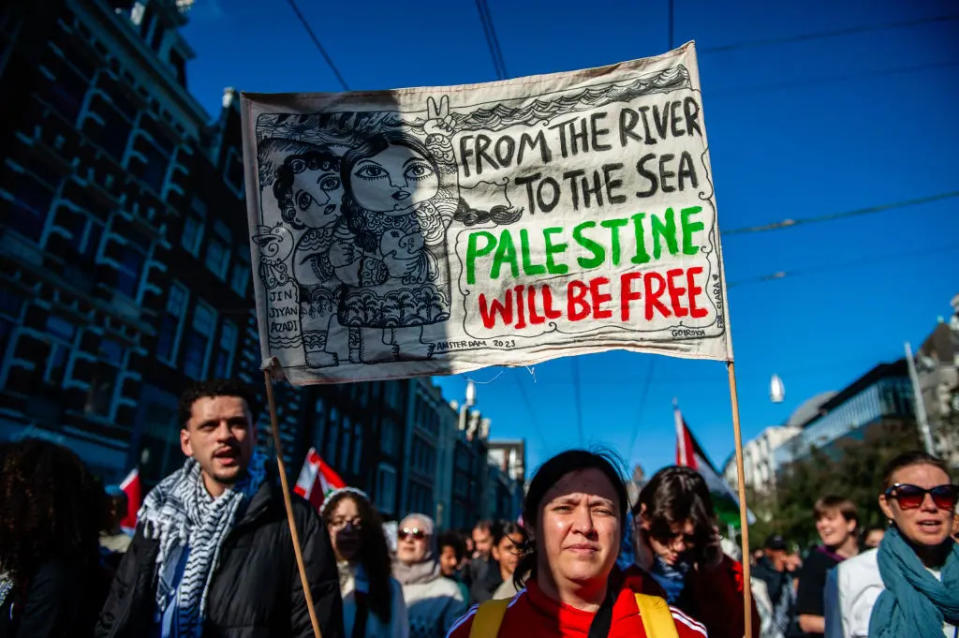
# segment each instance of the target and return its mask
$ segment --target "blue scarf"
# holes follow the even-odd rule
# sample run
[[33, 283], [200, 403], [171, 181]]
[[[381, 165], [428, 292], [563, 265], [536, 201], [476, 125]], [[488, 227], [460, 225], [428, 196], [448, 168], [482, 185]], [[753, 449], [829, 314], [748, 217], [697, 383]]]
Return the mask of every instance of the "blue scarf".
[[903, 538], [898, 530], [893, 526], [886, 532], [878, 552], [878, 564], [884, 587], [871, 612], [868, 638], [898, 638], [904, 636], [913, 636], [917, 638], [942, 638], [944, 621], [959, 625], [959, 545], [950, 540], [951, 548], [941, 571], [941, 581], [936, 579], [923, 565], [913, 549]]
[[690, 569], [690, 565], [682, 560], [678, 560], [675, 565], [670, 565], [657, 555], [649, 572], [653, 577], [662, 587], [666, 594], [667, 603], [674, 604], [679, 598], [684, 587], [686, 575]]

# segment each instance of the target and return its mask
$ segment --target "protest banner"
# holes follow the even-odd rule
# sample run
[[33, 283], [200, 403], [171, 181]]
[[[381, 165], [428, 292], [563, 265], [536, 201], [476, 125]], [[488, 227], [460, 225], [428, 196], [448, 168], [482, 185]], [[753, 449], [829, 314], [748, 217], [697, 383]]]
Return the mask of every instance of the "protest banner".
[[[720, 240], [695, 46], [691, 42], [662, 55], [598, 68], [479, 84], [340, 93], [242, 94], [244, 168], [258, 326], [268, 394], [272, 406], [270, 371], [281, 372], [293, 384], [330, 383], [458, 373], [492, 365], [530, 365], [558, 357], [620, 349], [726, 362], [732, 405], [744, 557], [749, 550], [739, 414]], [[745, 628], [751, 635], [750, 590], [744, 589]]]
[[621, 349], [726, 361], [733, 359], [726, 314], [725, 282], [698, 72], [692, 42], [663, 55], [600, 68], [481, 84], [365, 92], [298, 94], [243, 94], [246, 186], [262, 358], [277, 361], [290, 382], [301, 384], [459, 373], [491, 365], [527, 365], [562, 356]]

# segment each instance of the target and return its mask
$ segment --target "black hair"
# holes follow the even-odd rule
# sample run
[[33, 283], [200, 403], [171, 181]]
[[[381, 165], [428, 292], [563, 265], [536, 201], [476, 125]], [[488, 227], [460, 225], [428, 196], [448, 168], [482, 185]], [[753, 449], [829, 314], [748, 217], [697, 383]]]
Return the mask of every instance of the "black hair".
[[239, 381], [230, 379], [213, 379], [193, 383], [180, 395], [178, 407], [178, 420], [180, 429], [186, 429], [186, 425], [192, 414], [192, 406], [199, 398], [226, 396], [237, 397], [243, 399], [251, 415], [251, 422], [255, 423], [258, 417], [259, 409], [254, 392], [250, 387]]
[[694, 563], [712, 567], [721, 560], [722, 554], [716, 516], [709, 490], [703, 477], [691, 468], [679, 466], [669, 466], [658, 471], [642, 489], [632, 511], [637, 520], [645, 519], [649, 524], [649, 535], [657, 539], [668, 539], [674, 536], [672, 527], [690, 519], [693, 524], [693, 546], [687, 553]]
[[521, 534], [525, 542], [527, 538], [527, 533], [525, 528], [514, 522], [510, 521], [500, 521], [496, 527], [493, 536], [493, 547], [497, 547], [504, 537], [510, 536], [514, 534]]
[[302, 229], [304, 225], [296, 222], [296, 203], [293, 196], [293, 186], [296, 175], [308, 170], [318, 170], [339, 173], [340, 165], [340, 158], [324, 147], [318, 147], [318, 149], [287, 156], [276, 171], [276, 180], [273, 186], [273, 192], [279, 206], [282, 219], [297, 229]]
[[97, 568], [99, 531], [106, 511], [106, 496], [102, 486], [75, 453], [62, 446], [41, 439], [25, 439], [15, 443], [4, 444], [0, 464], [0, 571], [7, 571], [13, 582], [13, 600], [22, 602], [34, 573], [43, 564], [56, 558], [78, 564], [88, 582], [75, 583], [81, 592], [92, 584]]
[[408, 134], [391, 130], [372, 135], [346, 153], [340, 164], [341, 181], [344, 189], [342, 208], [349, 230], [353, 232], [357, 243], [364, 251], [375, 252], [379, 246], [379, 234], [370, 227], [384, 214], [376, 211], [368, 211], [357, 203], [351, 187], [351, 173], [355, 165], [362, 160], [372, 157], [392, 146], [403, 146], [421, 155], [432, 165], [435, 172], [439, 175], [439, 168], [431, 152], [420, 140]]
[[[597, 469], [608, 478], [618, 497], [617, 510], [620, 523], [620, 545], [625, 531], [628, 498], [625, 484], [621, 473], [617, 468], [622, 465], [612, 452], [602, 451], [593, 452], [580, 449], [575, 449], [562, 452], [552, 457], [540, 466], [530, 483], [523, 506], [523, 520], [527, 528], [535, 532], [540, 509], [546, 493], [564, 476], [571, 473], [588, 469]], [[522, 587], [526, 574], [535, 574], [538, 560], [535, 543], [530, 541], [513, 574], [514, 582], [518, 589]]]
[[900, 454], [889, 461], [884, 468], [883, 473], [883, 481], [882, 490], [883, 492], [892, 485], [892, 475], [898, 470], [904, 467], [915, 465], [926, 464], [934, 466], [942, 470], [952, 480], [948, 467], [944, 461], [923, 451], [914, 450]]
[[438, 547], [441, 551], [443, 547], [449, 546], [453, 548], [454, 554], [458, 562], [463, 560], [466, 553], [466, 544], [462, 534], [454, 530], [449, 530], [439, 535], [438, 540]]

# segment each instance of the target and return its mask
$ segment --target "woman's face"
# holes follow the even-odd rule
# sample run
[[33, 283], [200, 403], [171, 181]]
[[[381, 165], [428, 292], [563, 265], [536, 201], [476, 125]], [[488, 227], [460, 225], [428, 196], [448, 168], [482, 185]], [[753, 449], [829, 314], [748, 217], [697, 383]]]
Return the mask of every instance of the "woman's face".
[[359, 554], [362, 547], [362, 522], [358, 508], [354, 499], [350, 497], [342, 497], [334, 508], [329, 519], [328, 530], [337, 560], [353, 562]]
[[350, 175], [350, 187], [354, 198], [358, 205], [366, 210], [394, 215], [405, 214], [417, 203], [431, 199], [438, 191], [439, 182], [437, 173], [431, 162], [416, 150], [403, 145], [391, 145], [382, 151], [355, 164]]
[[695, 536], [695, 526], [692, 520], [688, 519], [681, 522], [675, 522], [669, 525], [670, 532], [669, 536], [659, 537], [654, 536], [650, 533], [651, 523], [642, 513], [639, 520], [641, 528], [653, 553], [669, 565], [675, 565], [685, 552], [687, 552], [695, 546], [694, 540]]
[[567, 473], [545, 494], [539, 515], [536, 533], [539, 562], [536, 572], [551, 574], [558, 588], [568, 583], [581, 586], [605, 580], [614, 566], [621, 539], [621, 525], [618, 496], [609, 479], [599, 469], [589, 468]]
[[824, 545], [828, 547], [837, 548], [843, 545], [850, 537], [854, 535], [857, 525], [857, 520], [847, 520], [840, 510], [836, 509], [824, 510], [822, 515], [816, 520], [815, 525], [818, 533]]
[[403, 520], [397, 531], [398, 542], [397, 547], [397, 558], [402, 562], [408, 565], [421, 562], [427, 558], [431, 537], [425, 533], [426, 526], [423, 521], [414, 517]]
[[[954, 514], [952, 510], [938, 507], [930, 494], [925, 494], [919, 507], [903, 510], [896, 498], [882, 494], [879, 498], [879, 503], [884, 514], [894, 522], [901, 533], [913, 544], [934, 547], [940, 545], [952, 535]], [[950, 483], [950, 478], [943, 470], [933, 465], [923, 463], [907, 466], [896, 470], [891, 477], [892, 483], [909, 484], [928, 489], [941, 485]]]
[[522, 534], [518, 533], [512, 533], [514, 534], [504, 535], [500, 542], [491, 549], [493, 559], [497, 561], [502, 569], [511, 575], [515, 572], [519, 559], [522, 554], [522, 548], [524, 540]]
[[309, 227], [324, 227], [338, 219], [343, 192], [338, 171], [315, 169], [307, 169], [295, 174], [293, 186], [293, 201], [296, 212], [296, 220]]

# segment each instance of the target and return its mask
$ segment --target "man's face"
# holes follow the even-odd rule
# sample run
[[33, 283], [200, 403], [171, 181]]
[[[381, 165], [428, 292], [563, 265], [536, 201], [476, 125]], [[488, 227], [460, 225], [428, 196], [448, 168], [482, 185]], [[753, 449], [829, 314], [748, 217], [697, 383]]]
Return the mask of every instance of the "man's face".
[[491, 553], [493, 539], [490, 530], [477, 527], [473, 529], [472, 534], [474, 545], [474, 555], [478, 557], [487, 558]]
[[255, 442], [255, 432], [251, 414], [243, 398], [231, 396], [200, 397], [191, 405], [191, 416], [180, 432], [181, 448], [184, 454], [195, 459], [199, 464], [207, 490], [215, 497], [243, 477], [249, 464]]
[[785, 550], [777, 549], [765, 549], [765, 555], [776, 571], [784, 571], [786, 568], [786, 564], [787, 554]]
[[456, 571], [458, 565], [458, 561], [456, 555], [455, 550], [452, 546], [446, 545], [441, 548], [439, 560], [441, 571], [444, 576], [453, 577]]

